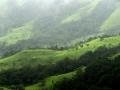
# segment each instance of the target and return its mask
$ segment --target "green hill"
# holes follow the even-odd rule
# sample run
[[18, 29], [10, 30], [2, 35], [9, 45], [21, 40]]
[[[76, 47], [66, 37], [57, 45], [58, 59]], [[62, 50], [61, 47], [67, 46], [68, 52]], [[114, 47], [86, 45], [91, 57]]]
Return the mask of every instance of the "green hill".
[[63, 60], [63, 59], [68, 57], [71, 58], [78, 58], [82, 55], [89, 51], [94, 51], [98, 48], [102, 46], [105, 46], [109, 48], [115, 47], [119, 45], [120, 40], [120, 36], [116, 36], [112, 37], [109, 37], [102, 40], [100, 38], [87, 42], [85, 44], [84, 43], [82, 48], [80, 45], [79, 45], [74, 48], [72, 48], [65, 50], [57, 50], [43, 49], [39, 49], [25, 50], [18, 53], [9, 57], [8, 57], [1, 59], [0, 60], [0, 66], [1, 70], [13, 68], [20, 68], [24, 66], [25, 65], [32, 66], [42, 64], [56, 63], [58, 61]]
[[[105, 85], [107, 81], [105, 77], [107, 77], [111, 79], [112, 75], [110, 75], [111, 71], [115, 68], [115, 72], [119, 71], [117, 65], [114, 60], [119, 61], [120, 52], [119, 48], [120, 44], [120, 19], [119, 21], [120, 13], [120, 0], [57, 0], [1, 0], [0, 3], [0, 90], [11, 90], [9, 88], [20, 88], [25, 87], [25, 90], [52, 90], [53, 86], [65, 79], [73, 79], [79, 69], [85, 72], [86, 68], [89, 70], [89, 65], [91, 65], [91, 71], [87, 73], [88, 77], [93, 71], [96, 74], [94, 71], [98, 72], [98, 77], [100, 72], [96, 70], [99, 69], [101, 74], [103, 73], [101, 68], [103, 65], [103, 69], [108, 70], [107, 65], [109, 66], [108, 77], [106, 74], [99, 80], [97, 84]], [[97, 90], [93, 83], [93, 86], [88, 90]], [[94, 65], [100, 66], [96, 69]], [[114, 66], [111, 70], [111, 65], [116, 65]], [[105, 79], [106, 82], [101, 82]], [[94, 87], [96, 89], [90, 89]], [[93, 66], [90, 64], [94, 64]], [[119, 78], [115, 78], [116, 80]], [[89, 82], [88, 87], [90, 83]]]
[[24, 26], [13, 29], [7, 33], [7, 34], [2, 37], [0, 37], [0, 42], [1, 44], [4, 43], [4, 45], [9, 46], [9, 45], [13, 45], [22, 40], [28, 40], [32, 35], [32, 23], [27, 23], [29, 24], [25, 24]]
[[[42, 6], [37, 4], [38, 3], [42, 3], [44, 2], [38, 0], [36, 1], [32, 1], [32, 0], [28, 2], [28, 0], [24, 1], [25, 0], [18, 0], [15, 2], [11, 0], [11, 3], [6, 3], [9, 1], [7, 0], [2, 0], [0, 6], [3, 6], [8, 8], [4, 10], [1, 8], [3, 11], [1, 12], [5, 14], [0, 14], [0, 20], [1, 18], [0, 25], [0, 44], [5, 43], [8, 45], [19, 43], [19, 41], [25, 40], [26, 43], [24, 43], [23, 47], [24, 48], [33, 47], [31, 46], [37, 47], [39, 46], [40, 48], [58, 45], [61, 46], [65, 46], [78, 42], [78, 40], [86, 39], [91, 36], [95, 36], [102, 33], [106, 34], [117, 33], [118, 33], [120, 28], [119, 25], [119, 20], [117, 20], [120, 15], [119, 14], [119, 2], [116, 0], [109, 0], [109, 2], [108, 2], [104, 0], [75, 0], [77, 1], [71, 0], [71, 2], [67, 4], [62, 3], [64, 2], [60, 0], [59, 5], [55, 5], [57, 4], [51, 2], [52, 4], [50, 9], [41, 9]], [[13, 8], [9, 6], [12, 2], [13, 3]], [[24, 47], [25, 46], [27, 46], [28, 41], [30, 46], [26, 47]], [[32, 3], [33, 7], [30, 6], [30, 3]], [[27, 25], [29, 24], [27, 23], [32, 22], [32, 24]], [[40, 7], [36, 9], [35, 10], [36, 6]], [[48, 14], [49, 11], [49, 16]]]
[[75, 74], [75, 72], [71, 72], [69, 73], [55, 76], [52, 76], [48, 78], [43, 82], [44, 84], [44, 85], [43, 87], [40, 83], [30, 86], [26, 87], [26, 89], [24, 90], [41, 90], [39, 89], [44, 88], [46, 90], [52, 90], [52, 88], [54, 85], [54, 83], [58, 82], [64, 79], [65, 78], [71, 79]]
[[[25, 66], [29, 66], [31, 67], [36, 66], [40, 64], [46, 65], [51, 63], [52, 64], [53, 64], [68, 57], [71, 58], [78, 58], [84, 54], [89, 51], [96, 51], [99, 47], [103, 46], [109, 48], [113, 48], [119, 46], [120, 38], [120, 36], [111, 36], [113, 37], [100, 38], [94, 39], [85, 43], [81, 46], [82, 45], [76, 45], [75, 47], [64, 50], [59, 50], [43, 49], [37, 49], [25, 50], [18, 53], [9, 57], [4, 58], [0, 60], [0, 64], [1, 72], [5, 70], [12, 69], [17, 69], [21, 68]], [[44, 87], [40, 85], [44, 83], [41, 83], [35, 84], [31, 86], [26, 87], [26, 90], [39, 90], [39, 88], [45, 88], [47, 89], [52, 87], [54, 80], [55, 82], [57, 81], [61, 81], [61, 79], [67, 78], [71, 77], [74, 73], [73, 71], [72, 73], [64, 74], [56, 76], [52, 76], [52, 77], [45, 79]], [[112, 57], [113, 58], [119, 55], [115, 53]]]
[[120, 15], [120, 7], [116, 7], [118, 8], [113, 12], [112, 16], [111, 14], [110, 16], [105, 22], [101, 28], [101, 30], [110, 30], [115, 29], [115, 28], [120, 26], [120, 21], [118, 20]]

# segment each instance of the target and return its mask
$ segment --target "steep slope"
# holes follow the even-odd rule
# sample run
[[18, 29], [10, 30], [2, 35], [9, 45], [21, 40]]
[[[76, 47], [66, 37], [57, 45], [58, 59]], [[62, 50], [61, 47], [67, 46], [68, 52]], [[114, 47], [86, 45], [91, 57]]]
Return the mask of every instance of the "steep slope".
[[0, 38], [0, 42], [2, 45], [2, 43], [6, 46], [13, 45], [22, 40], [27, 40], [31, 38], [32, 34], [32, 24], [30, 23], [26, 24], [24, 26], [10, 30], [7, 34], [1, 37]]
[[[38, 90], [43, 89], [48, 90], [52, 90], [52, 89], [54, 85], [54, 83], [58, 82], [64, 79], [65, 78], [70, 79], [74, 76], [76, 72], [75, 71], [73, 72], [68, 73], [55, 76], [52, 76], [48, 78], [44, 81], [44, 86], [40, 85], [40, 83], [30, 86], [26, 87], [25, 90], [35, 90], [33, 89]], [[42, 84], [42, 83], [41, 82], [41, 84]]]
[[[117, 19], [119, 16], [119, 4], [117, 0], [108, 0], [110, 1], [104, 0], [75, 0], [77, 1], [72, 0], [69, 2], [65, 0], [65, 2], [61, 1], [58, 3], [53, 0], [50, 5], [46, 5], [46, 9], [39, 5], [38, 7], [38, 4], [42, 1], [36, 0], [34, 3], [32, 0], [28, 1], [18, 0], [17, 1], [13, 3], [13, 1], [11, 0], [13, 4], [13, 7], [10, 7], [10, 3], [5, 4], [5, 0], [2, 5], [7, 7], [9, 6], [9, 8], [7, 8], [7, 12], [5, 12], [5, 14], [0, 16], [1, 21], [0, 22], [0, 31], [1, 36], [5, 38], [10, 38], [2, 35], [6, 35], [9, 31], [9, 35], [11, 30], [23, 27], [28, 23], [32, 21], [33, 22], [32, 27], [32, 34], [34, 34], [30, 36], [28, 42], [25, 38], [27, 44], [29, 42], [31, 46], [38, 47], [48, 47], [57, 45], [62, 46], [67, 46], [71, 44], [73, 44], [83, 39], [83, 38], [86, 39], [90, 37], [91, 36], [95, 36], [102, 33], [103, 34], [118, 33], [119, 31], [119, 22]], [[24, 40], [24, 36], [20, 37], [19, 36], [19, 40]], [[8, 42], [13, 42], [16, 40], [12, 39]], [[25, 30], [27, 31], [26, 28], [22, 28]], [[32, 3], [32, 7], [31, 5], [30, 3]], [[14, 36], [12, 35], [12, 37], [16, 37]], [[22, 32], [17, 32], [20, 33]], [[32, 43], [37, 43], [35, 44]]]
[[[94, 36], [100, 33], [100, 28], [103, 24], [108, 18], [110, 16], [114, 13], [114, 11], [118, 5], [117, 4], [115, 0], [108, 0], [110, 1], [104, 0], [96, 0], [88, 2], [87, 3], [82, 5], [81, 3], [85, 3], [82, 1], [78, 4], [77, 2], [75, 3], [69, 4], [69, 7], [67, 6], [60, 9], [65, 9], [62, 11], [60, 11], [61, 13], [57, 13], [57, 16], [56, 13], [52, 14], [49, 16], [47, 16], [48, 20], [49, 21], [42, 25], [41, 23], [45, 22], [44, 21], [44, 16], [42, 19], [43, 22], [40, 22], [41, 18], [37, 20], [39, 24], [34, 27], [38, 27], [35, 29], [37, 33], [40, 33], [37, 38], [41, 38], [39, 40], [40, 43], [44, 43], [44, 44], [48, 45], [48, 43], [52, 45], [58, 44], [61, 45], [61, 44], [65, 45], [76, 41], [77, 43], [77, 39], [82, 39], [82, 38], [86, 39], [88, 37], [92, 35], [94, 35]], [[104, 31], [101, 33], [104, 33], [108, 34], [108, 33]], [[78, 6], [74, 9], [74, 5]], [[49, 27], [45, 27], [45, 25], [47, 26]], [[41, 36], [41, 32], [42, 30], [42, 34]], [[53, 38], [53, 36], [55, 37], [57, 38]], [[65, 8], [68, 7], [67, 9]], [[45, 31], [48, 30], [50, 31]], [[71, 9], [72, 7], [72, 11]], [[62, 15], [60, 14], [62, 13]], [[50, 24], [50, 28], [49, 26]], [[114, 32], [116, 32], [115, 30]], [[52, 17], [53, 16], [55, 17]], [[49, 18], [50, 17], [52, 18]]]
[[77, 47], [68, 49], [66, 50], [57, 50], [41, 49], [25, 50], [18, 53], [12, 56], [6, 58], [0, 59], [0, 65], [1, 71], [4, 70], [12, 68], [19, 69], [17, 68], [22, 68], [24, 66], [35, 66], [40, 64], [44, 64], [43, 65], [51, 63], [51, 64], [64, 59], [68, 57], [71, 58], [78, 58], [82, 55], [89, 51], [93, 51], [102, 46], [105, 46], [109, 48], [115, 47], [119, 45], [120, 40], [120, 36], [116, 36], [112, 37], [109, 37], [102, 40], [99, 38], [91, 41], [84, 44], [83, 43], [83, 47], [82, 47], [78, 45]]
[[113, 29], [115, 31], [120, 31], [119, 29], [120, 29], [119, 25], [120, 27], [120, 23], [118, 19], [119, 19], [120, 13], [120, 7], [117, 7], [115, 11], [113, 13], [105, 22], [101, 28], [101, 30], [105, 31], [104, 30], [106, 31], [111, 30], [113, 33]]
[[[6, 90], [10, 90], [1, 86], [9, 85], [16, 84], [15, 82], [25, 84], [22, 86], [26, 85], [35, 84], [30, 86], [26, 87], [26, 90], [38, 90], [42, 89], [47, 90], [51, 89], [55, 83], [60, 81], [66, 78], [71, 79], [75, 75], [76, 71], [72, 70], [72, 72], [68, 70], [72, 68], [74, 69], [74, 65], [68, 68], [65, 62], [64, 65], [70, 73], [63, 72], [57, 72], [53, 70], [57, 66], [53, 66], [57, 64], [60, 69], [59, 62], [65, 60], [69, 59], [74, 61], [80, 59], [81, 56], [88, 55], [84, 57], [89, 57], [89, 54], [95, 56], [91, 52], [93, 53], [102, 47], [106, 48], [105, 50], [110, 49], [119, 48], [120, 44], [120, 35], [116, 35], [120, 33], [120, 23], [119, 19], [120, 15], [120, 4], [119, 0], [58, 0], [60, 1], [53, 0], [49, 1], [45, 0], [34, 0], [36, 1], [30, 0], [1, 0], [0, 3], [0, 49], [0, 81], [1, 85], [0, 84], [0, 89], [4, 88]], [[109, 62], [110, 61], [119, 56], [120, 56], [120, 52], [115, 53], [113, 52], [111, 56], [103, 59], [109, 58]], [[86, 59], [85, 58], [85, 63], [92, 62]], [[91, 37], [96, 37], [94, 36], [98, 37], [91, 40], [90, 36]], [[111, 34], [114, 36], [106, 36]], [[38, 80], [42, 80], [45, 79], [44, 82]], [[90, 40], [86, 41], [89, 37]], [[100, 53], [98, 51], [96, 55]], [[52, 72], [48, 72], [49, 69]], [[43, 75], [47, 73], [49, 75]], [[48, 76], [52, 77], [45, 78]], [[97, 57], [97, 59], [102, 57]], [[61, 73], [66, 73], [62, 75]], [[61, 69], [65, 69], [64, 67]], [[22, 74], [26, 72], [26, 74]], [[68, 47], [65, 49], [63, 48]], [[52, 48], [54, 49], [47, 49]], [[53, 76], [50, 75], [57, 75]], [[36, 78], [33, 77], [36, 76]]]
[[[100, 38], [94, 39], [85, 43], [81, 46], [82, 45], [78, 45], [72, 48], [70, 48], [66, 50], [57, 50], [43, 49], [39, 49], [25, 50], [7, 58], [1, 59], [0, 62], [0, 66], [1, 70], [0, 71], [2, 76], [2, 72], [8, 70], [8, 73], [10, 73], [9, 70], [13, 70], [13, 72], [18, 69], [19, 70], [24, 72], [24, 67], [25, 66], [33, 67], [41, 65], [41, 64], [46, 65], [53, 64], [53, 65], [58, 61], [62, 60], [67, 57], [72, 58], [75, 60], [84, 54], [90, 51], [95, 51], [102, 46], [103, 47], [107, 47], [109, 49], [114, 48], [118, 47], [119, 45], [120, 40], [120, 36], [111, 36], [113, 37]], [[45, 82], [41, 82], [33, 85], [31, 86], [26, 87], [26, 90], [30, 90], [35, 89], [37, 90], [45, 88], [46, 90], [51, 88], [51, 90], [54, 84], [55, 83], [60, 81], [64, 79], [65, 78], [71, 78], [75, 73], [76, 72], [72, 72], [70, 73], [59, 75], [50, 77], [46, 79], [45, 78]], [[108, 58], [112, 59], [111, 60], [119, 55], [119, 52], [115, 53], [113, 52], [111, 56], [109, 57]], [[81, 69], [82, 70], [84, 71], [86, 67], [82, 66]], [[92, 58], [93, 62], [95, 61]], [[96, 55], [98, 54], [93, 53]], [[103, 53], [104, 56], [105, 53]], [[100, 51], [101, 53], [101, 48]], [[23, 69], [19, 69], [22, 68], [23, 68]], [[113, 50], [115, 49], [111, 49]], [[104, 50], [102, 51], [104, 52]], [[108, 52], [107, 50], [106, 52]], [[17, 72], [19, 72], [18, 70]], [[98, 56], [99, 58], [99, 55]], [[3, 74], [4, 76], [4, 73]]]

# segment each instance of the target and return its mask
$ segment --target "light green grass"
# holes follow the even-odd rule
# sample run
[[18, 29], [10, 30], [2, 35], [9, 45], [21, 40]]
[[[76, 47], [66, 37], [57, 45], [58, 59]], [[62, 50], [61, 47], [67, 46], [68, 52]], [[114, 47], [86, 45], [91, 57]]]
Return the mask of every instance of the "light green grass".
[[97, 6], [102, 0], [92, 0], [92, 2], [89, 8], [91, 9], [87, 12], [90, 14], [93, 10], [95, 10]]
[[90, 1], [88, 5], [88, 1], [84, 0], [79, 0], [80, 5], [82, 6], [83, 5], [83, 7], [81, 7], [78, 11], [71, 15], [67, 17], [61, 21], [61, 24], [65, 24], [77, 21], [81, 20], [83, 17], [88, 16], [91, 12], [92, 14], [92, 12], [100, 2], [101, 1], [103, 0], [95, 0], [91, 2]]
[[103, 24], [101, 28], [101, 31], [104, 31], [113, 29], [117, 27], [120, 27], [120, 19], [119, 21], [120, 13], [120, 7], [118, 7], [113, 13]]
[[78, 21], [81, 17], [79, 12], [76, 13], [68, 17], [61, 22], [63, 24], [67, 23], [72, 22]]
[[16, 69], [21, 67], [25, 65], [30, 65], [28, 66], [39, 64], [47, 64], [52, 62], [56, 62], [56, 60], [58, 60], [62, 58], [61, 56], [66, 52], [60, 51], [58, 51], [46, 49], [37, 49], [35, 50], [25, 50], [14, 55], [7, 58], [5, 58], [1, 60], [0, 59], [1, 68], [2, 70], [2, 65], [4, 69], [13, 68], [13, 67], [16, 68]]
[[39, 64], [45, 64], [56, 63], [56, 62], [64, 59], [68, 57], [72, 59], [78, 58], [82, 55], [89, 51], [94, 51], [98, 48], [102, 46], [105, 46], [109, 48], [115, 47], [119, 45], [120, 41], [120, 36], [116, 36], [112, 37], [106, 38], [104, 40], [96, 39], [91, 41], [84, 44], [83, 47], [80, 47], [79, 45], [74, 48], [71, 48], [67, 50], [55, 50], [45, 49], [41, 49], [25, 50], [20, 52], [16, 54], [6, 58], [0, 59], [0, 69], [2, 70], [6, 69], [15, 68], [17, 69], [22, 67], [26, 65], [31, 66], [35, 66]]
[[2, 37], [0, 37], [0, 43], [3, 43], [8, 46], [9, 45], [15, 44], [16, 43], [21, 40], [26, 40], [30, 38], [32, 34], [32, 24], [30, 23], [27, 24], [21, 27], [13, 29], [4, 36]]
[[44, 88], [44, 90], [52, 90], [53, 87], [55, 83], [60, 81], [64, 79], [65, 78], [70, 79], [75, 75], [75, 71], [73, 72], [68, 73], [55, 76], [52, 76], [48, 78], [44, 81], [44, 85], [42, 87], [42, 84], [38, 83], [39, 84], [35, 84], [27, 87], [26, 88], [25, 90], [42, 90], [40, 89]]
[[56, 76], [53, 76], [47, 79], [46, 78], [45, 84], [45, 88], [44, 86], [45, 90], [52, 90], [53, 87], [55, 83], [60, 81], [64, 79], [64, 78], [71, 79], [75, 74], [75, 72], [71, 72], [69, 73]]
[[[12, 64], [16, 69], [18, 68], [23, 66], [21, 65], [30, 65], [28, 66], [32, 65], [43, 64], [54, 63], [59, 60], [63, 60], [66, 57], [73, 58], [77, 58], [85, 53], [89, 51], [94, 51], [98, 48], [102, 46], [105, 46], [109, 48], [115, 47], [119, 45], [120, 40], [120, 36], [116, 36], [112, 37], [106, 38], [102, 40], [98, 39], [93, 40], [84, 44], [83, 47], [80, 47], [79, 45], [74, 48], [71, 48], [67, 50], [61, 50], [63, 51], [55, 50], [45, 49], [25, 50], [14, 55], [7, 58], [1, 59], [0, 62], [0, 68], [2, 68], [7, 69], [12, 68]], [[52, 76], [46, 79], [44, 85], [45, 86], [41, 86], [41, 83], [40, 83], [26, 87], [26, 90], [40, 90], [40, 88], [45, 88], [47, 90], [51, 90], [47, 88], [52, 88], [55, 82], [57, 82], [67, 77], [67, 78], [71, 78], [74, 74], [76, 72], [73, 72], [69, 73], [56, 76]], [[34, 60], [30, 60], [29, 58], [35, 58]], [[76, 49], [77, 48], [79, 49]], [[37, 59], [39, 60], [36, 60]], [[15, 64], [17, 65], [14, 65]]]
[[40, 87], [41, 89], [40, 84], [33, 84], [35, 85], [28, 86], [24, 89], [27, 90], [41, 90]]
[[[76, 74], [77, 68], [75, 71], [63, 74], [54, 76], [51, 76], [45, 79], [44, 82], [42, 82], [29, 86], [27, 86], [25, 90], [43, 90], [41, 89], [48, 90], [53, 90], [54, 84], [55, 84], [65, 79], [72, 79]], [[81, 72], [78, 72], [82, 74], [83, 72], [84, 74], [85, 68], [86, 67], [82, 66], [81, 67], [77, 69], [81, 70]], [[38, 89], [33, 89], [36, 88]]]

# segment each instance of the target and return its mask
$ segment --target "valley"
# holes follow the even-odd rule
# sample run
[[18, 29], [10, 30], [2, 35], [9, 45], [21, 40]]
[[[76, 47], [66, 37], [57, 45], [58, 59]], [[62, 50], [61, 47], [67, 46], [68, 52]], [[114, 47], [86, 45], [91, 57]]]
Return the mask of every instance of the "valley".
[[117, 86], [119, 90], [120, 76], [120, 19], [119, 21], [120, 13], [120, 0], [57, 0], [1, 0], [0, 3], [0, 90], [116, 90]]

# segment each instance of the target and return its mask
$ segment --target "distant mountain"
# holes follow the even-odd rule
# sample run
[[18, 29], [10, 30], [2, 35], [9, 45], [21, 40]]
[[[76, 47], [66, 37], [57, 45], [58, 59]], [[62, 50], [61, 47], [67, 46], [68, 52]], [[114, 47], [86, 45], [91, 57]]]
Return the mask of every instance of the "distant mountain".
[[[28, 47], [46, 47], [55, 46], [57, 45], [61, 47], [62, 46], [68, 46], [77, 42], [84, 39], [94, 36], [102, 34], [115, 34], [120, 32], [120, 24], [119, 20], [120, 12], [119, 0], [68, 0], [63, 0], [55, 1], [57, 0], [52, 0], [48, 2], [47, 0], [18, 0], [2, 0], [0, 6], [0, 10], [2, 10], [0, 13], [0, 42], [8, 46], [8, 45], [12, 45], [18, 43], [20, 42], [18, 41], [22, 41], [25, 43], [21, 43], [27, 47], [26, 43], [30, 43]], [[27, 29], [25, 28], [29, 26]]]
[[[120, 76], [119, 69], [120, 71], [120, 61], [119, 63], [120, 55], [120, 19], [119, 21], [120, 13], [120, 0], [0, 0], [0, 90], [36, 90], [51, 90], [56, 89], [62, 90], [66, 87], [66, 90], [71, 90], [81, 88], [81, 90], [112, 90], [114, 85], [118, 85]], [[63, 89], [58, 89], [62, 87]]]

